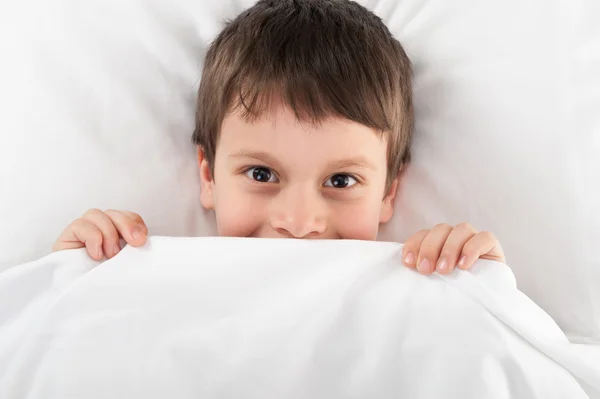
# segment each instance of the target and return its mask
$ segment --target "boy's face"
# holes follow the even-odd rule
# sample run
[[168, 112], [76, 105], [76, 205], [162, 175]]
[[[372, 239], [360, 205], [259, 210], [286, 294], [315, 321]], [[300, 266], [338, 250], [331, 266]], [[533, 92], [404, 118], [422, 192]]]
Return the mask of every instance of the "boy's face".
[[389, 193], [385, 194], [387, 140], [369, 128], [347, 120], [330, 118], [319, 125], [299, 122], [287, 108], [279, 107], [253, 123], [248, 122], [237, 113], [231, 113], [224, 119], [215, 155], [214, 176], [211, 176], [210, 168], [202, 150], [198, 151], [201, 180], [201, 202], [204, 207], [215, 211], [219, 236], [283, 238], [306, 238], [375, 240], [380, 223], [386, 223], [392, 216], [397, 179], [392, 183]]

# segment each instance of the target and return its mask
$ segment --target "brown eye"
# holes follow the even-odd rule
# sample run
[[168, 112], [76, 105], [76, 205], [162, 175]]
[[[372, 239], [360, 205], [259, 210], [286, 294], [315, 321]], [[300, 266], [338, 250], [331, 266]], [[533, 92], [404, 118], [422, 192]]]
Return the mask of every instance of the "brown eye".
[[246, 175], [254, 181], [267, 183], [268, 182], [278, 182], [273, 172], [269, 168], [263, 167], [254, 167], [246, 170]]
[[325, 183], [325, 186], [336, 188], [345, 188], [350, 187], [357, 183], [357, 180], [351, 176], [347, 174], [336, 174], [329, 177]]

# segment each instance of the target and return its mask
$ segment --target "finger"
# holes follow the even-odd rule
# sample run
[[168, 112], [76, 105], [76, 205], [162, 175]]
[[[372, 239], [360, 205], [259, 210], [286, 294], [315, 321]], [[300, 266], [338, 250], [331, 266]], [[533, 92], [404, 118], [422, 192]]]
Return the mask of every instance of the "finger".
[[434, 272], [442, 248], [452, 230], [452, 226], [445, 224], [441, 224], [430, 230], [426, 237], [423, 239], [417, 259], [417, 269], [421, 274], [428, 275]]
[[134, 218], [121, 211], [112, 210], [108, 210], [104, 212], [112, 221], [121, 237], [129, 244], [135, 247], [138, 247], [144, 245], [146, 241], [147, 230], [145, 225], [140, 223]]
[[111, 258], [118, 254], [120, 250], [119, 239], [119, 234], [110, 217], [103, 212], [97, 209], [93, 209], [88, 211], [84, 214], [83, 219], [91, 221], [100, 231], [102, 234], [103, 250], [104, 254], [107, 258]]
[[138, 223], [143, 229], [145, 235], [148, 235], [148, 229], [144, 221], [140, 215], [136, 213], [128, 211], [119, 211], [129, 217]]
[[55, 251], [85, 247], [88, 254], [95, 260], [101, 260], [104, 255], [102, 247], [102, 233], [91, 221], [83, 219], [78, 219], [66, 228], [57, 241], [53, 249]]
[[498, 241], [492, 233], [485, 231], [478, 233], [469, 240], [464, 246], [462, 252], [461, 259], [459, 260], [458, 267], [464, 270], [471, 268], [474, 263], [480, 258], [489, 259], [504, 262], [504, 255]]
[[446, 274], [452, 272], [459, 260], [459, 258], [462, 254], [463, 248], [468, 241], [477, 234], [477, 230], [474, 227], [467, 223], [461, 223], [452, 229], [441, 251], [439, 260], [436, 268], [439, 273]]
[[427, 234], [429, 230], [421, 230], [409, 238], [405, 243], [403, 249], [402, 257], [404, 265], [410, 268], [415, 269], [416, 267], [417, 255], [420, 249], [421, 243]]

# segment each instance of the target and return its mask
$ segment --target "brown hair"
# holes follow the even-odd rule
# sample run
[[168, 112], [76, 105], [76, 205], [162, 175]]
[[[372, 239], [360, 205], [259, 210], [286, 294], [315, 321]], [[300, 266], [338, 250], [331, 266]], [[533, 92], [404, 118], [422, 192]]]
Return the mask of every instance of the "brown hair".
[[358, 3], [346, 0], [261, 0], [228, 23], [211, 45], [207, 53], [198, 94], [195, 129], [192, 141], [204, 149], [207, 160], [212, 170], [221, 124], [228, 113], [241, 107], [242, 115], [249, 120], [257, 119], [276, 101], [281, 101], [293, 111], [299, 120], [317, 123], [329, 117], [343, 117], [388, 135], [388, 186], [410, 159], [410, 143], [413, 129], [412, 70], [410, 61], [402, 47], [379, 18]]

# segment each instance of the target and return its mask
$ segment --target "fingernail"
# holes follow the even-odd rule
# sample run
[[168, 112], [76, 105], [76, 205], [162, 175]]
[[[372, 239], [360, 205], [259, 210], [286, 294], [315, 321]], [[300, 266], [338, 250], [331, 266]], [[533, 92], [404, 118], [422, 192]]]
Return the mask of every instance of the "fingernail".
[[410, 252], [408, 253], [407, 253], [404, 259], [405, 264], [409, 265], [413, 265], [415, 262], [415, 257], [414, 253]]
[[142, 240], [143, 236], [143, 233], [139, 227], [135, 227], [132, 233], [133, 240], [139, 241]]
[[431, 271], [431, 264], [428, 259], [423, 259], [417, 267], [418, 271], [421, 273], [430, 273]]
[[97, 257], [98, 259], [102, 259], [103, 257], [103, 252], [102, 247], [98, 247], [97, 252]]
[[442, 258], [438, 263], [437, 268], [438, 272], [443, 272], [447, 271], [448, 265], [447, 260], [444, 258]]
[[114, 248], [113, 246], [113, 256], [117, 254], [118, 254], [121, 249], [119, 245], [118, 244], [115, 244]]
[[460, 259], [458, 263], [459, 267], [461, 267], [461, 269], [464, 265], [465, 267], [466, 260], [466, 256], [463, 255]]

